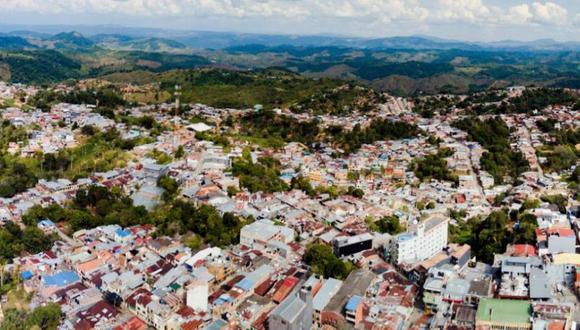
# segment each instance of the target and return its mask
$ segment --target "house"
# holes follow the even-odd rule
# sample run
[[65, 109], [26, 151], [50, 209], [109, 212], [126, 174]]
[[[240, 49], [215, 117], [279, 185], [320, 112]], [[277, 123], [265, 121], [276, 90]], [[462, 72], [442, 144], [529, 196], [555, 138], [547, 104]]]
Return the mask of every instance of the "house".
[[77, 319], [74, 325], [74, 330], [88, 330], [98, 328], [106, 328], [106, 326], [112, 324], [119, 313], [116, 308], [103, 300], [101, 300], [89, 308], [85, 310], [81, 311], [76, 314]]
[[57, 231], [58, 230], [55, 224], [50, 220], [46, 219], [39, 222], [38, 221], [37, 227], [45, 233], [45, 235], [49, 235]]
[[64, 271], [51, 275], [46, 275], [41, 278], [41, 283], [42, 285], [41, 290], [41, 294], [46, 297], [50, 296], [51, 294], [60, 289], [80, 281], [80, 277], [76, 273], [72, 271]]
[[212, 127], [202, 122], [198, 123], [197, 123], [189, 125], [187, 127], [188, 130], [196, 132], [204, 132], [208, 131], [212, 129]]
[[[348, 323], [346, 315], [344, 313], [345, 307], [353, 296], [364, 296], [366, 291], [376, 277], [374, 273], [368, 270], [360, 269], [350, 273], [339, 290], [331, 299], [322, 311], [320, 316], [322, 325], [329, 325], [338, 328], [346, 326]], [[348, 320], [352, 321], [351, 315]]]
[[146, 178], [149, 178], [156, 181], [159, 177], [166, 174], [169, 169], [169, 167], [165, 165], [158, 164], [153, 162], [145, 162], [143, 165], [143, 171]]
[[294, 241], [295, 234], [293, 229], [283, 226], [274, 224], [274, 222], [267, 220], [259, 220], [243, 227], [240, 232], [240, 243], [249, 247], [260, 248], [265, 248], [270, 241], [279, 241], [287, 244]]
[[313, 302], [313, 307], [315, 315], [315, 321], [320, 328], [320, 314], [321, 312], [340, 289], [342, 286], [343, 282], [334, 278], [330, 278], [325, 280], [322, 286], [319, 290], [314, 297]]

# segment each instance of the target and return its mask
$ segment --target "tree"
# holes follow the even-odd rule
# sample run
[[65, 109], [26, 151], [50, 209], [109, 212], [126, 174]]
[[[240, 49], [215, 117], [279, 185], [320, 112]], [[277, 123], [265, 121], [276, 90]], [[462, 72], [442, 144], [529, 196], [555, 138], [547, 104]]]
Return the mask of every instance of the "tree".
[[163, 175], [159, 177], [157, 182], [157, 186], [163, 188], [164, 192], [162, 196], [163, 200], [168, 201], [172, 200], [175, 196], [176, 195], [179, 188], [179, 186], [178, 182], [174, 179], [166, 175]]
[[292, 189], [296, 189], [301, 190], [308, 195], [312, 197], [316, 195], [316, 191], [312, 186], [308, 178], [306, 178], [302, 176], [297, 176], [292, 178], [290, 188]]
[[159, 234], [169, 235], [193, 233], [203, 239], [203, 241], [214, 246], [226, 246], [238, 243], [240, 230], [248, 221], [231, 213], [226, 213], [222, 216], [213, 206], [207, 205], [202, 205], [198, 208], [191, 202], [176, 199], [169, 204], [156, 210], [152, 216], [153, 221], [158, 228]]
[[423, 181], [433, 179], [444, 181], [450, 181], [457, 184], [459, 180], [457, 176], [452, 174], [449, 170], [445, 158], [450, 156], [454, 153], [449, 149], [441, 149], [435, 154], [426, 155], [425, 157], [417, 159], [411, 166], [411, 168], [416, 176]]
[[81, 133], [86, 136], [92, 136], [96, 134], [97, 130], [94, 126], [90, 125], [86, 125], [81, 128]]
[[506, 123], [499, 117], [493, 117], [483, 121], [478, 119], [468, 118], [455, 122], [454, 126], [467, 132], [469, 140], [478, 142], [487, 150], [482, 156], [480, 161], [482, 169], [488, 172], [493, 176], [496, 183], [503, 183], [504, 177], [508, 176], [514, 179], [529, 169], [529, 165], [523, 154], [519, 151], [512, 150], [510, 146], [510, 130]]
[[503, 253], [507, 245], [511, 240], [511, 236], [507, 229], [507, 225], [509, 221], [508, 216], [504, 210], [491, 212], [485, 219], [481, 220], [477, 217], [472, 218], [467, 221], [458, 220], [456, 225], [450, 226], [450, 242], [461, 244], [470, 244], [473, 254], [482, 261], [488, 263], [492, 262], [495, 254]]
[[520, 244], [535, 244], [536, 240], [537, 218], [533, 214], [525, 213], [518, 216], [518, 221], [514, 227], [513, 237], [512, 242]]
[[400, 223], [400, 221], [398, 217], [394, 215], [389, 215], [391, 216], [386, 216], [381, 218], [377, 221], [373, 223], [371, 229], [383, 233], [387, 233], [393, 235], [399, 234], [404, 231], [403, 227]]
[[348, 195], [350, 195], [356, 198], [360, 198], [364, 197], [364, 192], [362, 189], [353, 187], [354, 186], [350, 186], [347, 191]]
[[540, 155], [545, 156], [547, 159], [545, 166], [549, 170], [558, 172], [564, 170], [568, 169], [577, 163], [578, 157], [575, 151], [572, 146], [566, 145], [558, 145], [550, 152], [541, 152]]
[[179, 159], [183, 158], [185, 154], [184, 147], [181, 145], [180, 145], [175, 152], [174, 158]]
[[25, 323], [31, 328], [37, 326], [41, 329], [57, 329], [61, 319], [62, 315], [61, 309], [59, 305], [55, 303], [50, 303], [46, 305], [38, 307], [32, 311], [32, 312], [27, 318]]
[[324, 276], [325, 277], [331, 277], [339, 279], [343, 279], [347, 277], [350, 272], [354, 269], [354, 265], [342, 261], [334, 255], [330, 247], [323, 244], [312, 244], [307, 247], [306, 253], [304, 255], [303, 260], [306, 264], [310, 265], [313, 272]]
[[34, 254], [49, 249], [52, 244], [54, 237], [44, 235], [42, 231], [34, 226], [27, 227], [23, 230], [17, 225], [9, 221], [3, 228], [0, 228], [0, 259], [10, 260], [24, 251]]
[[239, 191], [238, 187], [234, 186], [228, 186], [227, 189], [227, 193], [229, 197], [232, 197], [236, 195]]
[[280, 179], [280, 163], [276, 159], [269, 157], [263, 157], [259, 158], [257, 163], [253, 163], [250, 157], [243, 155], [243, 157], [235, 159], [232, 166], [232, 171], [235, 176], [239, 177], [240, 185], [253, 193], [260, 191], [268, 193], [287, 191], [289, 187], [284, 181]]
[[0, 330], [27, 329], [32, 329], [37, 328], [43, 330], [56, 330], [58, 327], [62, 318], [62, 314], [60, 306], [55, 303], [47, 303], [49, 304], [35, 308], [32, 312], [28, 312], [21, 310], [11, 309], [6, 312], [5, 319], [0, 325]]
[[157, 124], [156, 120], [151, 116], [144, 116], [138, 119], [138, 124], [143, 127], [149, 130], [150, 130], [156, 126]]

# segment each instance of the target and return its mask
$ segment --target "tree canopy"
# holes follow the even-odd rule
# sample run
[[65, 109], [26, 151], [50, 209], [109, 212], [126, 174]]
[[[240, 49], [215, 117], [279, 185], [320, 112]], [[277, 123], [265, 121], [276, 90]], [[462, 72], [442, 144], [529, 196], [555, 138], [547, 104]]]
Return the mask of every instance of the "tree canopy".
[[354, 269], [354, 265], [348, 262], [344, 262], [335, 256], [332, 250], [329, 246], [322, 244], [312, 244], [307, 247], [307, 250], [302, 260], [307, 264], [311, 266], [311, 269], [314, 273], [322, 275], [325, 277], [332, 277], [338, 279], [345, 279], [350, 273]]

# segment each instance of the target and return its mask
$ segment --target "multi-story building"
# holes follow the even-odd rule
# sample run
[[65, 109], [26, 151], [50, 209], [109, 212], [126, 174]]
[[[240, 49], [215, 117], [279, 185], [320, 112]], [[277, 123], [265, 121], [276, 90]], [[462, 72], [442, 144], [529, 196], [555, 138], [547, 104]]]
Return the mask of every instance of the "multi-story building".
[[393, 261], [397, 264], [409, 264], [424, 260], [429, 258], [441, 251], [448, 244], [448, 218], [437, 215], [411, 226], [407, 232], [398, 235], [393, 239], [389, 248], [389, 252]]
[[302, 288], [297, 293], [287, 298], [271, 312], [269, 319], [269, 329], [292, 330], [308, 330], [312, 328], [313, 322], [313, 308], [311, 291], [307, 288]]
[[338, 237], [333, 240], [333, 248], [334, 252], [338, 257], [349, 256], [356, 253], [366, 250], [372, 249], [373, 245], [373, 236], [369, 233], [363, 233], [363, 234], [352, 236], [342, 236]]

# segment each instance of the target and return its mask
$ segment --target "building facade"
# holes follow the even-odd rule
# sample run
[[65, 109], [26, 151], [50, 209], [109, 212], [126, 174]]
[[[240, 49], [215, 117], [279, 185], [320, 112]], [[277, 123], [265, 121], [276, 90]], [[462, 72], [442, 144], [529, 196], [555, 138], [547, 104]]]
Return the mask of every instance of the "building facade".
[[448, 218], [441, 216], [434, 216], [429, 219], [412, 226], [408, 232], [397, 235], [392, 241], [389, 250], [392, 260], [397, 264], [401, 264], [405, 263], [409, 264], [427, 259], [440, 252], [443, 248], [447, 246], [448, 240]]

